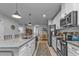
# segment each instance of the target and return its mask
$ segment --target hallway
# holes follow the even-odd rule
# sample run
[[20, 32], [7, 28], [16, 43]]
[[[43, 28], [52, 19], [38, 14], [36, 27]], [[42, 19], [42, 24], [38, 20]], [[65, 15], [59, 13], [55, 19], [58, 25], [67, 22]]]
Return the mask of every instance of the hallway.
[[51, 56], [51, 54], [47, 46], [47, 41], [41, 41], [40, 40], [38, 49], [36, 55], [37, 56]]

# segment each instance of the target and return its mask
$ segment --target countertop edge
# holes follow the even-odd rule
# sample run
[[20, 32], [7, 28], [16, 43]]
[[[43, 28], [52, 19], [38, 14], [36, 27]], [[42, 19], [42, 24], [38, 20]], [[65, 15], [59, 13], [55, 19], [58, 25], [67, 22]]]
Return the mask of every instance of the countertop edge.
[[17, 49], [28, 43], [32, 40], [33, 40], [33, 38], [37, 37], [35, 36], [29, 39], [29, 40], [22, 44], [16, 47], [0, 47], [0, 49], [10, 49], [8, 48], [13, 49]]

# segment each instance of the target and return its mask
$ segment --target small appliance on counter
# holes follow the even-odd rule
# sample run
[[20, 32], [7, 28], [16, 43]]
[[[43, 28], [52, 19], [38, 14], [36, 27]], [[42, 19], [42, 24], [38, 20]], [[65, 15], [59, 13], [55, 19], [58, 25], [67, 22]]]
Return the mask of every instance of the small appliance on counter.
[[77, 32], [70, 32], [70, 34], [67, 34], [67, 41], [79, 41], [79, 33]]
[[72, 39], [72, 41], [79, 41], [79, 36], [73, 36]]
[[72, 38], [72, 41], [79, 41], [79, 33], [77, 32], [75, 32]]

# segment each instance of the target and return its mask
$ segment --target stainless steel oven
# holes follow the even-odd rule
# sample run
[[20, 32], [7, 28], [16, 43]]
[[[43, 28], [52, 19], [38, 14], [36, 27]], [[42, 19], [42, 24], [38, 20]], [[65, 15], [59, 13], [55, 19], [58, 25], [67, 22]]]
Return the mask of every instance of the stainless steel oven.
[[60, 39], [57, 39], [56, 43], [57, 51], [57, 55], [62, 56], [67, 56], [67, 42]]
[[61, 53], [63, 56], [67, 56], [67, 42], [65, 41], [60, 41], [61, 45]]

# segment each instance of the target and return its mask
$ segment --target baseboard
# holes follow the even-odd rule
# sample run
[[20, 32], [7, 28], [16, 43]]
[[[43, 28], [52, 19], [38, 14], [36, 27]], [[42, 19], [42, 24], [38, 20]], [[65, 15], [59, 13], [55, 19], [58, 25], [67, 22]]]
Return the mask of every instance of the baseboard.
[[36, 56], [37, 51], [39, 46], [39, 42], [37, 42], [37, 47], [34, 52], [33, 56]]

